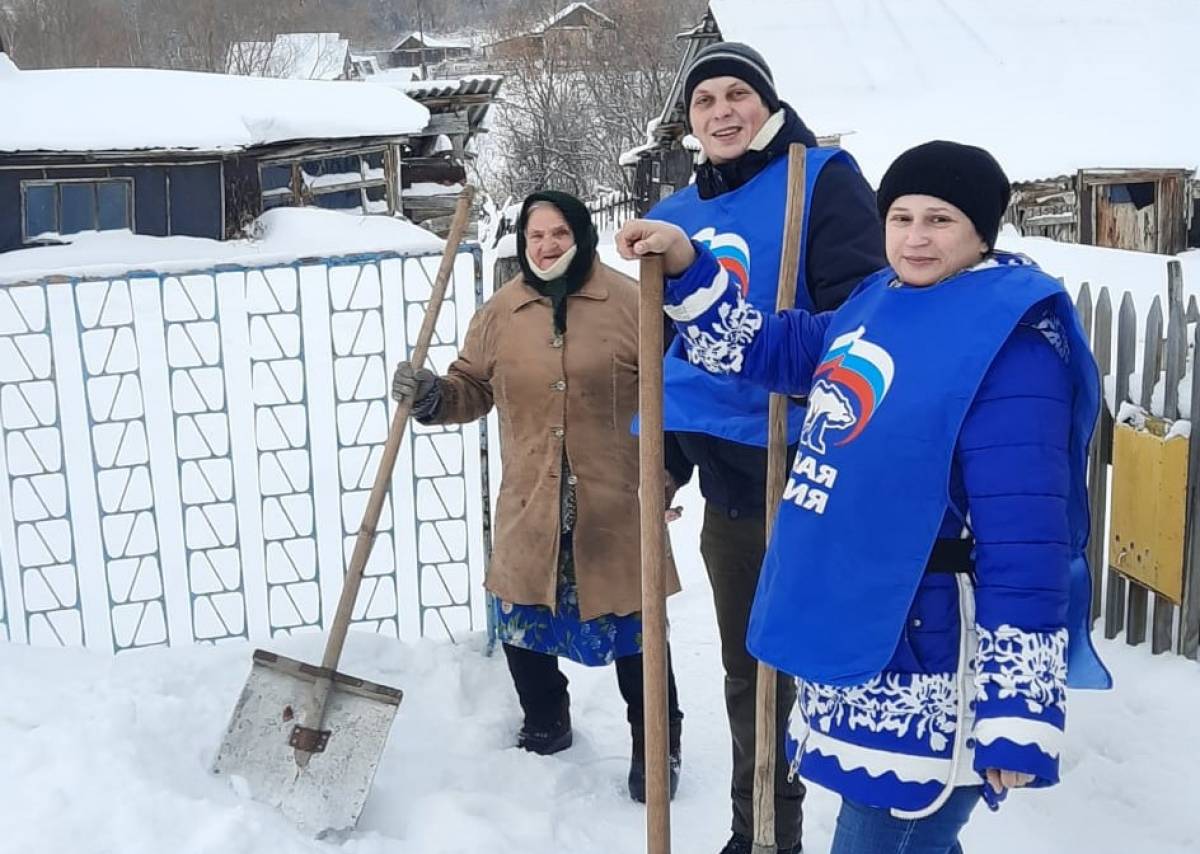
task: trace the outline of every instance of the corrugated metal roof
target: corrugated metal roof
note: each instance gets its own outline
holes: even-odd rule
[[[470,75],[456,80],[416,80],[395,85],[416,101],[429,99],[473,95],[496,95],[504,79],[503,75]]]

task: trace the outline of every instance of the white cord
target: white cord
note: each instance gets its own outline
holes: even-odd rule
[[[956,676],[957,700],[956,731],[949,775],[943,789],[935,800],[923,810],[905,811],[894,808],[890,810],[891,816],[903,820],[915,820],[927,817],[938,811],[946,802],[955,790],[959,769],[963,756],[967,734],[966,720],[968,688],[966,677],[968,665],[968,639],[973,633],[968,633],[968,618],[973,622],[974,616],[973,600],[974,592],[969,578],[964,574],[955,573],[959,596],[960,635],[959,640],[959,658]]]

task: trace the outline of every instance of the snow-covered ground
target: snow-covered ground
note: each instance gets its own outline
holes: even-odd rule
[[[357,833],[339,844],[307,839],[270,809],[242,798],[207,770],[250,665],[250,645],[143,650],[116,657],[80,651],[0,644],[0,800],[10,818],[0,838],[0,852],[51,854],[263,854],[342,851],[348,854],[475,854],[482,851],[522,851],[528,854],[602,854],[644,851],[644,811],[625,794],[629,736],[613,670],[569,666],[576,745],[553,758],[529,755],[512,747],[520,712],[501,656],[484,657],[482,633],[455,644],[427,641],[411,644],[357,632],[348,641],[342,670],[401,688],[406,692]],[[1194,766],[1200,754],[1200,670],[1196,663],[1104,641],[1100,647],[1118,682],[1115,693],[1072,693],[1062,786],[1048,791],[1013,793],[997,816],[981,810],[964,835],[970,854],[1130,854],[1182,854],[1198,850],[1200,818],[1195,805]],[[673,650],[685,720],[683,778],[672,812],[673,851],[695,854],[717,851],[727,836],[729,760],[718,646],[709,590],[698,552],[700,500],[692,487],[683,492],[684,517],[671,528],[685,590],[670,602]],[[808,799],[806,851],[827,851],[838,804],[832,794],[813,788]],[[305,661],[320,659],[320,637],[307,635],[270,646]]]

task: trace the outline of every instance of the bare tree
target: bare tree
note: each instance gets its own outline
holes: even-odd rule
[[[511,53],[505,65],[505,103],[499,108],[493,143],[500,151],[486,176],[487,186],[498,196],[520,196],[540,187],[554,186],[587,197],[605,189],[629,189],[630,175],[618,165],[621,153],[645,141],[647,123],[659,113],[678,68],[680,49],[674,36],[698,21],[703,9],[703,0],[661,0],[657,4],[636,0],[611,0],[596,7],[618,22],[610,37],[572,42],[570,53],[541,49],[535,41],[522,42],[522,51]],[[509,20],[509,33],[526,32],[533,11],[544,20],[554,10],[537,4]]]

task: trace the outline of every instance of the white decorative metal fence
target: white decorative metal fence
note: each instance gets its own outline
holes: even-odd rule
[[[59,277],[0,287],[0,637],[40,644],[79,645],[116,651],[173,643],[254,639],[319,628],[334,606],[389,423],[390,366],[410,352],[441,256],[379,253],[259,267],[225,266],[176,276],[143,271],[94,281]],[[487,606],[480,586],[485,556],[486,462],[486,425],[414,429],[399,460],[353,621],[361,628],[409,639],[424,636],[452,637],[484,625]],[[467,322],[482,298],[482,256],[477,246],[461,250],[429,358],[442,371],[456,355]]]

